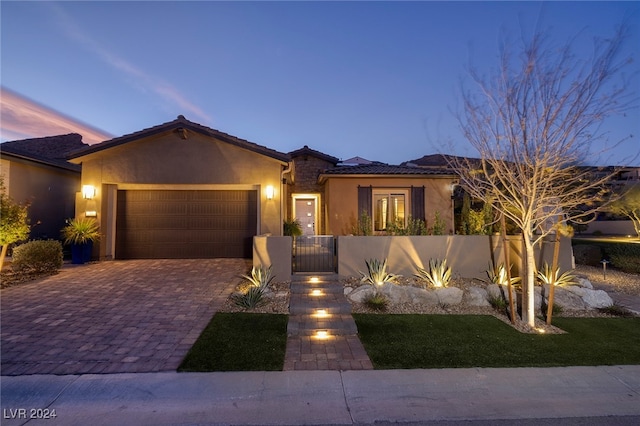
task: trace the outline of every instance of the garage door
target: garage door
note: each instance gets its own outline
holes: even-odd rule
[[[252,254],[252,237],[256,235],[257,221],[257,192],[253,190],[182,191],[174,190],[120,190],[118,194],[116,226],[116,257],[122,259],[161,258],[250,258]]]

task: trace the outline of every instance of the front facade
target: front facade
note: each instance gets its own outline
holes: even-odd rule
[[[82,166],[82,185],[95,188],[91,197],[85,198],[79,193],[76,200],[76,216],[95,215],[99,221],[103,237],[95,254],[101,259],[251,257],[253,236],[263,234],[281,235],[282,217],[281,203],[283,174],[288,166],[287,155],[191,122],[180,115],[176,120],[148,129],[98,144],[73,154],[69,160]]]

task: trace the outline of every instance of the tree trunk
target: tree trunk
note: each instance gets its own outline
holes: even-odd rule
[[[2,270],[4,262],[5,257],[7,252],[8,246],[8,244],[3,244],[2,247],[0,255],[0,271]]]
[[[510,320],[512,324],[515,324],[515,308],[514,304],[512,288],[511,269],[511,265],[509,257],[510,246],[507,239],[506,228],[506,223],[505,219],[504,214],[501,213],[501,225],[502,233],[503,251],[505,266],[507,277],[508,298],[510,313]]]
[[[522,284],[523,294],[522,319],[531,327],[535,327],[535,320],[534,303],[535,299],[534,288],[535,281],[534,281],[536,266],[534,248],[531,242],[532,235],[528,232],[523,232],[524,246],[524,251],[523,256],[525,260],[523,263],[525,267],[525,271],[526,276],[523,277],[523,286]]]
[[[554,274],[558,266],[560,243],[560,239],[561,237],[559,229],[557,227],[556,231],[554,243],[554,249],[552,263],[552,270]],[[546,323],[550,325],[552,320],[552,313],[554,300],[555,286],[555,281],[550,286],[549,291]],[[562,218],[560,216],[558,219],[558,224],[561,223]]]

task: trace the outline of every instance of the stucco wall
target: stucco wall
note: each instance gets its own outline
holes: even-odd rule
[[[34,164],[26,161],[12,161],[2,160],[2,173],[5,177],[5,186],[10,196],[17,202],[22,204],[29,203],[28,214],[31,226],[30,239],[60,239],[60,230],[65,226],[65,220],[74,216],[75,193],[80,190],[80,173],[66,170],[50,166]]]
[[[633,225],[632,221],[628,220],[617,220],[615,221],[596,221],[589,223],[586,231],[583,232],[590,234],[596,232],[600,232],[605,235],[637,235]]]
[[[358,214],[358,186],[373,186],[373,188],[409,188],[413,186],[425,186],[425,210],[428,226],[433,224],[436,212],[439,212],[441,219],[446,222],[445,233],[453,229],[453,222],[451,198],[451,190],[452,178],[417,178],[395,177],[332,177],[327,180],[326,202],[329,214],[328,223],[328,235],[348,235],[352,233],[353,225],[357,222]]]
[[[267,267],[272,266],[272,273],[276,281],[289,281],[292,273],[292,237],[288,236],[273,237],[261,236],[254,237],[253,254],[253,266],[260,266]]]
[[[155,189],[193,190],[256,189],[259,193],[259,222],[255,233],[280,235],[282,219],[281,212],[281,173],[283,162],[191,131],[185,141],[177,132],[167,132],[93,153],[73,160],[83,164],[82,185],[93,185],[98,189],[95,200],[101,225],[108,228],[101,231],[112,236],[116,221],[107,218],[113,216],[115,197],[103,192],[120,190]],[[267,185],[272,185],[275,190],[274,198],[267,201],[265,191]],[[86,202],[81,199],[77,205],[76,216],[83,216]],[[101,259],[114,251],[103,242],[101,246]]]
[[[370,259],[387,260],[389,272],[406,276],[413,276],[419,268],[427,269],[431,258],[438,259],[446,259],[455,276],[470,278],[486,279],[486,272],[493,257],[495,264],[504,263],[502,248],[498,236],[455,236],[395,236],[391,237],[385,236],[344,236],[338,237],[338,274],[342,277],[360,276],[359,271],[367,272],[365,261]],[[510,253],[510,261],[513,273],[518,273],[521,260],[521,241],[519,236],[509,236],[512,249]],[[573,269],[570,239],[564,239],[561,245],[560,266],[562,271]],[[537,251],[537,261],[546,260],[550,265],[553,251],[551,244],[545,244],[543,252]]]

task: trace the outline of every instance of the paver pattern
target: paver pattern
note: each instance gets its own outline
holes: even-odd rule
[[[0,294],[0,356],[1,375],[111,373],[175,371],[188,351],[216,311],[224,302],[239,281],[238,276],[250,267],[250,261],[243,259],[181,259],[177,260],[135,260],[102,262],[83,265],[66,265],[59,274],[3,290]]]
[[[292,279],[289,311],[288,332],[284,370],[364,370],[373,369],[373,365],[357,335],[357,327],[351,315],[351,306],[343,294],[343,288],[334,275],[321,276],[318,282],[310,282],[311,275],[293,275]],[[325,331],[328,336],[320,338],[315,334],[320,330]],[[317,290],[319,294],[313,295],[312,290]],[[325,315],[318,315],[319,308]]]

